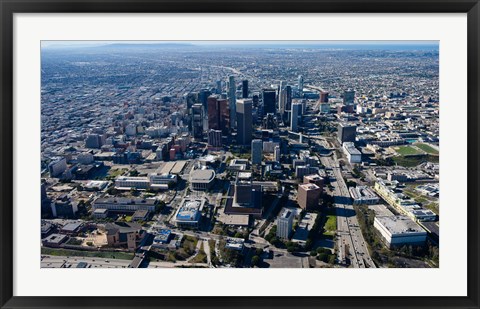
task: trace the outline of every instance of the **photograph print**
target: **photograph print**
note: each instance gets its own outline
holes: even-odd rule
[[[439,268],[439,41],[41,41],[41,213],[41,268]]]

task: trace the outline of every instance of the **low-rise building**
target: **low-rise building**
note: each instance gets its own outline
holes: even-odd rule
[[[307,212],[300,221],[292,238],[292,242],[296,242],[300,244],[301,245],[305,245],[308,238],[308,236],[315,222],[318,215],[315,213],[311,213]]]
[[[192,190],[206,190],[210,189],[213,184],[215,180],[215,174],[214,170],[208,169],[195,169],[197,170],[193,170],[190,174],[190,182]]]
[[[379,198],[374,192],[372,189],[366,186],[359,186],[355,187],[350,187],[349,190],[353,201],[353,205],[366,205],[364,204],[371,205],[376,204],[379,202]]]
[[[148,220],[148,218],[150,214],[150,212],[146,210],[136,210],[132,216],[131,221],[144,221]]]
[[[226,240],[225,248],[238,251],[242,251],[244,248],[244,244],[245,240],[241,238],[239,238],[227,237]]]
[[[58,248],[59,247],[69,239],[70,238],[66,235],[56,234],[51,234],[42,240],[42,244],[47,247],[54,247]]]
[[[102,219],[107,217],[108,215],[108,209],[95,209],[92,214],[94,219]]]
[[[66,194],[62,194],[55,199],[51,202],[51,209],[53,217],[58,218],[56,217],[65,218],[73,218],[78,210],[78,202],[74,201],[72,201],[71,197]]]
[[[82,231],[84,227],[84,223],[81,221],[78,221],[74,222],[70,222],[66,224],[60,229],[60,233],[72,236],[75,235],[76,235]]]
[[[204,199],[184,199],[182,202],[175,215],[175,222],[176,226],[184,228],[198,228],[201,219],[203,207],[204,207],[205,201]]]
[[[386,216],[384,217],[375,217],[374,222],[374,226],[380,233],[387,246],[390,248],[406,245],[423,245],[426,240],[427,232],[418,224],[406,216]]]
[[[248,169],[248,163],[249,163],[247,159],[233,159],[229,165],[229,170],[238,171],[243,171]]]
[[[150,184],[148,177],[134,177],[122,176],[118,176],[115,181],[115,188],[121,190],[129,190],[133,188],[136,189],[145,190],[149,188]]]
[[[135,250],[146,234],[139,224],[130,222],[115,222],[111,223],[107,223],[104,228],[107,236],[107,242],[108,246],[116,247],[121,246],[126,246],[130,250]]]
[[[134,212],[138,210],[146,210],[151,212],[155,212],[155,208],[158,203],[156,199],[130,198],[110,197],[112,198],[99,198],[93,202],[93,210],[100,209],[105,209],[113,211],[126,212]]]
[[[166,248],[170,240],[172,235],[171,230],[167,229],[162,229],[158,231],[157,235],[154,237],[152,245],[153,247],[162,248]]]
[[[356,148],[355,147],[353,142],[344,142],[343,144],[343,148],[345,155],[346,153],[347,158],[350,163],[361,163],[362,159],[362,156],[360,151]]]

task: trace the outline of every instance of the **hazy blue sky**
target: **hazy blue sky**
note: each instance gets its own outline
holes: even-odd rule
[[[150,44],[173,43],[184,43],[202,46],[217,45],[273,45],[289,45],[293,46],[297,45],[306,46],[321,46],[323,45],[328,47],[333,46],[339,47],[344,46],[348,46],[352,47],[356,46],[399,46],[408,46],[412,47],[417,46],[438,48],[439,41],[288,41],[236,41],[42,41],[42,48],[90,47],[114,44]]]

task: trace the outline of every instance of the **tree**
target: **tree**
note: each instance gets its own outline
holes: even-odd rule
[[[163,201],[159,201],[157,205],[155,207],[155,213],[157,214],[161,212],[166,206],[166,203]]]
[[[130,176],[134,177],[139,175],[139,173],[136,169],[132,169],[134,170],[130,171]]]
[[[251,265],[252,267],[257,266],[258,266],[260,261],[260,257],[257,255],[256,255],[252,257],[251,261]]]
[[[354,181],[347,181],[346,183],[348,187],[356,187],[357,183]]]
[[[320,253],[317,257],[317,259],[324,262],[328,262],[329,255],[326,253]]]
[[[114,186],[111,186],[111,187],[107,189],[107,193],[110,195],[116,195],[118,193],[117,188],[116,190]]]

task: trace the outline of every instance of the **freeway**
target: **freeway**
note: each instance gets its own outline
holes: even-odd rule
[[[350,195],[339,166],[334,160],[328,157],[321,157],[321,161],[326,167],[331,169],[335,177],[331,182],[333,188],[337,218],[337,246],[339,249],[339,260],[341,264],[346,262],[345,257],[349,257],[351,264],[354,268],[377,268],[371,258],[356,217],[354,207],[350,203]]]
[[[87,268],[127,268],[131,261],[130,260],[114,259],[108,258],[86,257],[75,257],[42,255],[41,260],[41,268],[76,268],[79,262],[83,262],[87,263]]]

